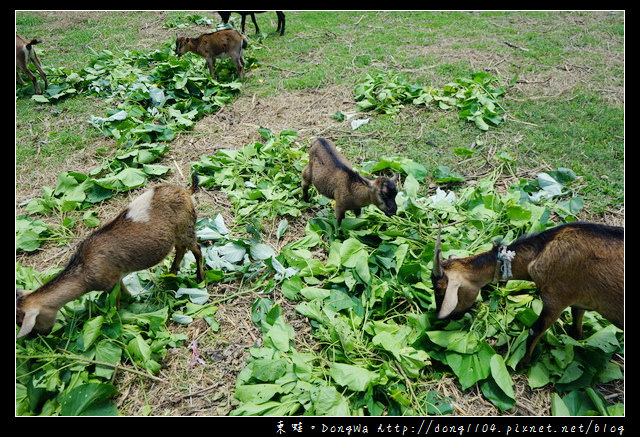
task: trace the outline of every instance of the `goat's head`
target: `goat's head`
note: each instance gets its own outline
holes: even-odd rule
[[[57,309],[41,305],[37,302],[32,302],[26,298],[31,292],[20,289],[16,289],[16,323],[21,327],[17,336],[18,339],[34,331],[41,334],[48,334],[54,325],[57,312]]]
[[[473,306],[481,288],[485,284],[477,277],[473,264],[474,257],[462,258],[451,257],[445,261],[442,257],[441,236],[439,230],[434,252],[434,258],[431,276],[437,306],[439,310],[438,319],[461,315]]]
[[[397,205],[395,199],[397,192],[397,188],[396,183],[398,179],[398,174],[396,173],[392,178],[382,177],[368,180],[370,189],[374,195],[374,204],[389,217],[397,213]]]
[[[178,57],[184,54],[188,51],[186,47],[190,40],[190,38],[182,36],[176,36],[176,40],[175,53]]]

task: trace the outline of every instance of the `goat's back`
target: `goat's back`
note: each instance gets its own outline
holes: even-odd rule
[[[233,29],[226,29],[211,33],[200,35],[198,43],[198,51],[213,54],[225,53],[229,54],[235,52],[237,52],[246,47],[246,40],[240,33]]]
[[[308,175],[311,179],[311,183],[317,188],[320,193],[330,198],[336,198],[336,190],[350,191],[352,183],[364,183],[361,176],[356,173],[352,168],[349,162],[340,151],[338,151],[334,144],[329,141],[322,138],[318,138],[312,144],[309,153]]]
[[[597,311],[617,326],[623,329],[624,299],[624,228],[588,223],[571,223],[551,229],[532,238],[529,242],[534,244],[538,241],[541,249],[539,254],[529,265],[530,276],[538,286],[544,300],[546,295],[558,300],[565,300],[566,306],[576,306],[584,309]]]
[[[87,282],[95,289],[107,289],[114,286],[123,274],[148,268],[162,261],[175,245],[189,246],[195,237],[194,230],[196,215],[190,191],[174,186],[163,185],[148,190],[137,198],[113,220],[87,237],[79,246],[70,264],[76,262],[89,267],[83,269]]]

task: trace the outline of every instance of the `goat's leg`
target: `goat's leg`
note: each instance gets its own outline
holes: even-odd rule
[[[302,176],[301,188],[302,190],[302,198],[305,202],[309,202],[309,198],[308,191],[310,184],[311,177],[309,168],[308,166],[303,169]]]
[[[547,303],[543,303],[543,308],[539,317],[530,330],[527,342],[527,351],[523,361],[524,363],[528,363],[532,357],[533,351],[539,339],[544,333],[558,318],[566,306],[558,305],[554,301],[554,306]]]
[[[250,14],[256,31],[255,32],[257,35],[259,32],[259,28],[256,20],[255,15],[256,14],[252,13]],[[244,26],[243,29],[244,31]]]
[[[38,94],[42,94],[42,91],[37,81],[37,77],[27,68],[24,68],[23,71],[33,83],[35,93]]]
[[[341,224],[342,221],[345,216],[346,209],[342,206],[336,203],[335,208],[334,207],[337,223],[337,227],[340,228]]]
[[[212,57],[206,59],[208,67],[210,74],[211,77],[215,79],[216,77],[215,73],[215,69],[216,59]]]
[[[571,334],[574,339],[581,339],[583,334],[583,316],[585,312],[585,309],[573,306],[571,308],[572,317],[573,321]]]
[[[200,248],[196,241],[191,245],[191,251],[195,257],[197,266],[196,275],[197,281],[200,282],[204,281],[205,275],[203,265],[203,256]]]
[[[245,28],[246,14],[241,14],[241,26],[242,32],[244,35],[245,31]]]
[[[173,262],[170,269],[170,273],[174,274],[178,274],[177,273],[180,267],[180,264],[183,258],[186,251],[186,247],[176,245],[175,250],[176,250],[176,254]]]
[[[276,11],[276,12],[278,19],[278,24],[277,29],[276,31],[280,33],[281,36],[283,36],[285,32],[285,14],[281,11]]]
[[[242,78],[244,77],[244,61],[241,54],[237,55],[232,55],[232,60],[235,65],[237,72],[238,76]]]
[[[47,77],[45,73],[42,68],[40,61],[34,51],[32,54],[32,61],[36,67],[43,79],[44,83],[44,89],[46,90],[48,86]]]

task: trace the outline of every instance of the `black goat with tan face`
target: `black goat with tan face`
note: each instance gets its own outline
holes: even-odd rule
[[[338,151],[333,143],[323,138],[318,138],[312,143],[309,153],[309,162],[302,172],[302,194],[305,201],[309,201],[308,190],[310,185],[315,186],[319,193],[327,197],[335,200],[335,214],[339,228],[347,210],[353,210],[356,215],[360,214],[361,208],[371,204],[375,205],[388,216],[394,215],[397,211],[397,206],[395,200],[397,193],[396,183],[398,179],[398,173],[391,177],[365,178],[354,171],[345,157]]]
[[[199,282],[204,281],[203,258],[195,234],[196,211],[191,197],[197,188],[197,176],[193,175],[191,189],[167,185],[158,186],[147,191],[135,199],[113,220],[94,232],[81,242],[65,269],[58,275],[34,291],[16,290],[16,323],[21,326],[18,337],[25,336],[31,332],[48,333],[54,325],[56,314],[65,304],[92,290],[110,290],[120,282],[122,291],[127,292],[121,280],[126,274],[151,267],[163,260],[175,246],[176,253],[171,269],[172,274],[177,272],[185,252],[189,249],[194,254],[197,264],[197,278]]]
[[[579,338],[582,334],[582,320],[585,310],[595,310],[620,329],[624,329],[624,228],[588,223],[569,223],[547,230],[535,235],[522,238],[507,246],[495,246],[492,250],[473,256],[443,260],[439,234],[435,249],[432,279],[439,311],[438,318],[442,319],[464,313],[473,305],[481,288],[485,285],[498,279],[516,279],[534,281],[543,302],[542,312],[530,330],[524,362],[528,362],[540,337],[558,318],[567,307],[571,307],[573,319],[573,335]]]

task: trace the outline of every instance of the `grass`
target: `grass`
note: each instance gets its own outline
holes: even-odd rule
[[[276,98],[298,91],[320,95],[323,88],[340,87],[350,90],[369,72],[390,70],[400,73],[410,82],[440,87],[460,76],[486,70],[497,76],[505,87],[516,77],[520,82],[510,88],[504,100],[510,117],[498,127],[484,133],[452,112],[408,105],[395,116],[358,114],[371,120],[356,131],[333,131],[333,139],[354,162],[377,159],[386,155],[404,156],[425,165],[430,174],[440,165],[447,165],[473,183],[474,177],[492,170],[492,157],[505,150],[514,158],[515,176],[530,175],[542,169],[570,168],[583,178],[578,187],[586,202],[580,218],[620,225],[624,220],[624,16],[622,12],[464,12],[288,11],[285,37],[275,35],[275,14],[268,13],[257,16],[263,35],[255,36],[252,24],[247,22],[250,43],[245,55],[256,59],[260,65],[248,72],[240,95],[262,101],[288,102]],[[16,201],[21,202],[45,185],[53,186],[60,171],[87,171],[104,157],[113,155],[116,145],[86,122],[92,115],[103,116],[118,103],[80,96],[68,98],[50,106],[32,101],[29,95],[19,95],[16,101]],[[209,30],[206,26],[193,25],[180,29],[164,28],[163,24],[178,21],[189,12],[30,12],[16,12],[16,30],[26,37],[45,40],[37,49],[45,68],[81,69],[91,57],[89,47],[97,51],[151,50],[174,38],[176,33],[194,36]],[[195,143],[207,141],[207,133],[181,134]],[[475,152],[471,158],[455,154],[454,147],[472,148]],[[334,112],[333,102],[314,101],[326,113]],[[295,130],[303,127],[295,117],[289,118],[287,128]],[[190,140],[168,144],[173,151]],[[423,190],[433,189],[429,176]]]
[[[288,13],[286,38],[276,37],[272,16],[261,15],[263,36],[256,38],[251,24],[247,30],[251,42],[247,54],[256,58],[264,66],[253,70],[245,85],[245,92],[266,97],[284,91],[320,88],[336,84],[351,88],[371,69],[391,69],[402,73],[410,82],[441,86],[455,78],[482,69],[493,69],[505,84],[515,76],[530,82],[551,78],[542,96],[536,91],[541,85],[520,85],[510,91],[506,104],[514,118],[534,125],[514,122],[506,123],[495,133],[484,134],[490,144],[510,149],[522,167],[535,167],[541,160],[552,167],[567,166],[585,178],[590,203],[595,215],[622,207],[624,189],[624,115],[621,97],[623,64],[622,60],[624,21],[622,13],[586,12],[383,12],[362,12],[300,11]],[[38,47],[47,67],[81,68],[89,58],[88,47],[119,52],[128,49],[150,49],[172,38],[174,32],[195,33],[205,28],[170,30],[145,36],[144,30],[187,14],[174,11],[163,15],[151,12],[84,13],[66,18],[43,12],[16,12],[16,24],[19,32],[50,41]],[[16,107],[17,121],[16,162],[19,167],[57,165],[101,139],[99,133],[83,122],[92,114],[100,113],[104,102],[92,102],[79,96],[54,107],[38,105],[27,98],[19,98]],[[423,110],[389,120],[379,117],[362,132],[377,133],[385,141],[345,139],[341,145],[350,153],[371,148],[367,156],[390,149],[406,149],[412,158],[423,156],[423,163],[432,169],[439,164],[454,165],[458,158],[451,153],[451,147],[471,144],[479,132],[449,114]],[[141,29],[132,35],[130,28]],[[33,160],[34,149],[39,159]]]

